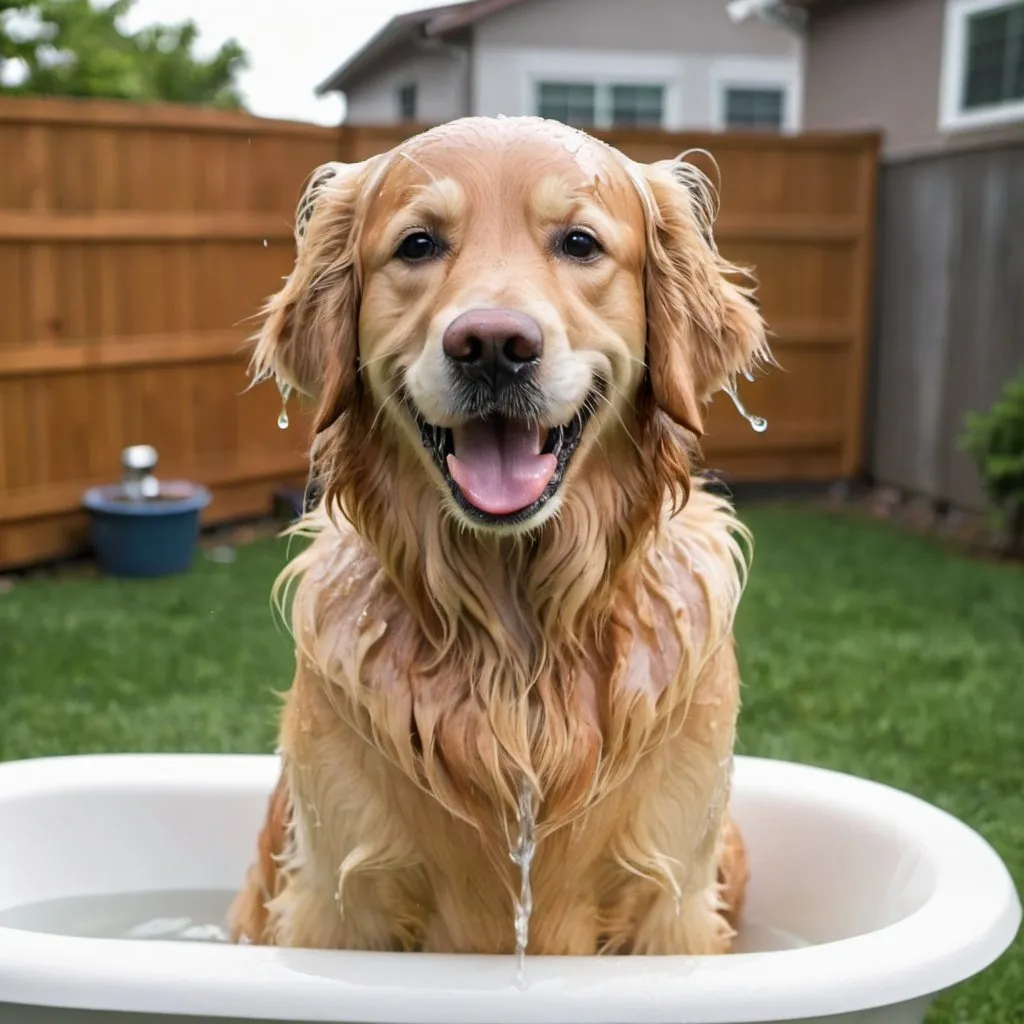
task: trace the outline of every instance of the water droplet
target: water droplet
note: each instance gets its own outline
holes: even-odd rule
[[[282,407],[277,420],[278,427],[283,430],[288,428],[289,424],[289,419],[287,411],[287,403],[292,391],[291,386],[285,382],[278,379],[278,387],[282,402]]]
[[[730,385],[725,385],[722,390],[729,396],[740,415],[747,420],[752,429],[758,433],[764,433],[768,425],[766,420],[762,417],[750,413],[746,410],[737,393],[734,387]]]
[[[268,239],[264,238],[262,243],[264,248],[268,247]]]
[[[751,383],[755,382],[755,378],[752,373],[748,370],[744,370],[743,375],[746,380]]]

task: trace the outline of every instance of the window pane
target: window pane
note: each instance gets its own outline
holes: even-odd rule
[[[640,126],[661,127],[663,120],[663,88],[658,86],[615,85],[612,89],[612,121],[614,126]]]
[[[539,83],[537,91],[537,112],[539,116],[556,120],[577,127],[593,126],[595,111],[595,86],[591,84],[561,83]]]
[[[1024,99],[1024,3],[1020,3],[1015,7],[1010,19],[1007,70],[1007,88],[1008,98],[1015,101]]]
[[[967,47],[963,102],[964,109],[992,106],[1024,98],[1024,0],[1019,0],[994,10],[974,15],[967,19]]]
[[[784,117],[784,90],[776,88],[765,89],[747,88],[728,88],[726,92],[726,111],[725,116],[726,128],[734,129],[782,130]]]
[[[1010,97],[1014,100],[1024,100],[1024,14],[1021,19],[1022,29],[1017,41],[1015,60],[1011,64]]]
[[[399,118],[403,120],[415,120],[417,115],[417,87],[415,83],[402,86],[398,89]]]

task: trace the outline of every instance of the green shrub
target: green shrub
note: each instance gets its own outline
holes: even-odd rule
[[[972,455],[977,463],[992,509],[1007,532],[1010,543],[1016,551],[1024,550],[1024,367],[1019,373],[1008,381],[999,397],[987,412],[968,414],[960,443],[961,449]]]

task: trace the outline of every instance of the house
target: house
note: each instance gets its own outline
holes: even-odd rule
[[[737,0],[729,6],[738,20],[760,20],[778,12],[804,15],[805,83],[804,127],[808,129],[848,130],[879,129],[884,133],[884,153],[889,158],[920,156],[935,152],[988,146],[999,140],[1024,139],[1024,0]]]
[[[343,92],[347,100],[348,124],[439,123],[464,115],[537,114],[583,127],[647,127],[673,130],[742,128],[794,132],[802,126],[801,38],[780,25],[765,23],[738,26],[728,17],[725,0],[475,0],[399,15],[319,86],[317,93]]]

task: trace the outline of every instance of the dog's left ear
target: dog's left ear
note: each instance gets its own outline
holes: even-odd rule
[[[699,168],[681,159],[640,166],[645,206],[647,245],[645,288],[647,311],[647,358],[654,401],[670,418],[699,437],[703,432],[704,406],[716,391],[732,384],[737,375],[770,358],[763,323],[755,303],[750,275],[721,257],[713,239],[714,199],[710,184]],[[746,276],[748,284],[739,283]]]

